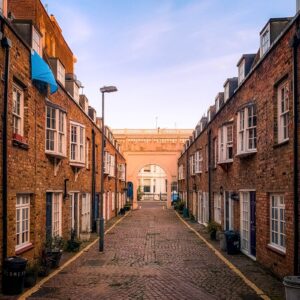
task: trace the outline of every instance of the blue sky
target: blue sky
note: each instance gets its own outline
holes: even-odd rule
[[[194,128],[201,117],[213,102],[218,92],[223,90],[223,84],[228,77],[237,76],[236,64],[243,53],[256,53],[259,47],[259,33],[269,18],[291,16],[295,14],[296,0],[129,0],[66,0],[62,1],[52,0],[43,0],[48,6],[48,12],[55,15],[63,31],[64,36],[78,60],[75,67],[75,73],[84,86],[84,92],[100,117],[101,113],[101,96],[98,88],[104,85],[117,85],[119,92],[106,95],[105,110],[106,124],[113,128],[155,128],[157,119],[158,126],[162,128]]]

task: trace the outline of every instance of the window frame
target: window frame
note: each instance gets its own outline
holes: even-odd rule
[[[33,26],[32,27],[32,48],[38,55],[42,57],[42,36],[37,29]],[[38,37],[38,41],[34,38],[37,37]]]
[[[239,65],[238,68],[238,85],[239,85],[244,81],[245,77],[245,59],[243,59]]]
[[[65,85],[65,68],[64,66],[58,58],[57,61],[57,79],[64,87]]]
[[[13,96],[12,115],[12,120],[13,134],[16,135],[24,136],[24,89],[15,83],[13,83]],[[19,112],[15,111],[17,106],[15,102],[18,100],[14,96],[19,94],[20,95],[19,102]],[[19,125],[16,127],[15,124],[15,119]],[[16,128],[17,128],[17,132],[16,133]]]
[[[48,154],[60,157],[66,157],[67,155],[67,129],[66,112],[58,108],[54,108],[54,107],[50,105],[46,105],[45,110],[46,117],[45,120],[45,153]],[[48,109],[53,110],[51,111],[55,114],[51,116],[53,117],[54,115],[54,122],[55,128],[48,127]],[[48,132],[52,132],[53,134],[53,149],[54,150],[48,149]]]
[[[202,173],[203,169],[203,158],[201,153],[199,149],[198,151],[195,152],[195,173],[198,174]]]
[[[83,232],[87,233],[91,232],[91,200],[90,193],[82,193],[81,196],[81,232]]]
[[[80,167],[84,167],[86,164],[86,151],[85,146],[86,148],[85,140],[86,142],[85,133],[85,126],[79,123],[71,121],[70,124],[70,164],[73,165]],[[74,135],[74,132],[72,132],[72,128],[76,128],[76,135]],[[75,136],[76,140],[72,140]]]
[[[270,39],[271,36],[270,31],[270,25],[269,23],[261,34],[260,37],[260,56],[262,57],[269,49],[271,44]],[[264,38],[267,37],[267,39]]]
[[[270,216],[269,214],[270,220],[270,239],[269,246],[275,248],[284,253],[286,252],[286,221],[285,214],[286,214],[284,194],[277,193],[273,193],[271,194],[270,195]],[[277,219],[273,218],[272,211],[273,208],[275,208],[277,212]],[[273,230],[272,227],[274,223],[273,222],[273,221],[278,223],[277,228],[278,231]],[[277,206],[273,206],[272,202],[273,198],[277,200]],[[273,241],[273,234],[274,232],[274,237],[276,236],[278,241],[277,243]],[[285,245],[280,245],[280,239],[282,234],[283,238],[283,244]],[[283,210],[283,221],[281,220],[280,211],[281,210]],[[283,224],[283,231],[280,230],[281,226],[280,226],[282,222]],[[281,202],[282,200],[283,204],[279,202]]]
[[[51,202],[52,208],[52,212],[51,229],[51,233],[52,237],[58,236],[62,236],[62,195],[64,195],[60,192],[53,192],[52,195],[52,204]],[[58,211],[54,209],[58,207]],[[55,203],[55,201],[58,201],[58,203]],[[55,217],[57,216],[58,218]],[[57,227],[56,225],[57,223]]]
[[[31,244],[30,239],[30,212],[31,198],[30,194],[17,194],[16,201],[16,207],[15,205],[16,211],[16,244],[15,249],[16,251],[21,249]],[[26,212],[24,217],[23,212],[23,211],[27,211],[27,214]],[[20,236],[19,239],[20,242],[18,244],[18,235]],[[23,237],[24,232],[27,238]],[[18,216],[18,211],[20,211],[19,215],[19,219]],[[25,227],[24,225],[24,220],[25,221]],[[18,203],[19,201],[20,199],[20,203]]]
[[[219,193],[213,193],[214,207],[214,221],[219,224],[221,225],[222,223],[222,195]]]
[[[277,88],[277,114],[278,132],[277,131],[278,144],[283,143],[289,140],[289,103],[289,82],[287,81],[282,82]],[[284,104],[286,110],[282,111],[282,104]]]
[[[227,124],[220,127],[218,133],[218,164],[226,163],[230,163],[233,162],[233,156],[234,158],[233,151],[233,123],[231,122]],[[228,128],[231,127],[231,132],[232,140],[228,142]],[[229,149],[231,148],[232,157],[229,157],[230,150]]]
[[[255,104],[250,104],[238,111],[237,122],[237,155],[247,154],[252,153],[257,153],[257,110]],[[251,148],[250,143],[251,139],[254,146],[256,147]],[[252,137],[251,132],[254,132]]]

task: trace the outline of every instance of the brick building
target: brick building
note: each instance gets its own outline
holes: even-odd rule
[[[18,1],[2,1],[0,21],[1,27],[0,70],[3,75],[0,89],[2,121],[0,129],[2,134],[0,152],[2,162],[0,203],[1,219],[0,231],[1,239],[0,253],[2,260],[7,256],[20,255],[30,260],[39,258],[47,237],[61,236],[67,240],[73,231],[79,239],[88,239],[91,231],[95,229],[96,220],[99,216],[100,196],[101,144],[102,138],[101,119],[97,118],[95,110],[89,105],[87,97],[79,93],[80,83],[74,73],[74,55],[64,39],[60,28],[53,16],[49,16],[39,0],[30,0]],[[125,160],[110,129],[106,127],[104,202],[104,216],[107,220],[115,216],[125,204]],[[46,76],[38,78],[34,74],[38,73],[36,62],[54,78],[51,83]]]
[[[280,277],[299,273],[299,159],[299,97],[298,93],[300,82],[298,78],[300,53],[299,46],[299,25],[300,17],[298,12],[295,17],[270,19],[260,33],[260,49],[256,54],[243,54],[237,64],[239,77],[228,78],[224,84],[224,92],[217,94],[214,105],[209,108],[207,115],[200,120],[195,129],[194,133],[186,143],[178,162],[179,192],[197,221],[205,225],[213,220],[222,225],[223,230],[236,230],[240,232],[241,240],[241,251],[265,266]]]

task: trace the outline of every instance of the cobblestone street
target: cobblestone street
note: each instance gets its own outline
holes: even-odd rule
[[[143,203],[141,209],[132,212],[106,235],[105,246],[105,253],[99,254],[96,244],[74,262],[44,284],[41,289],[31,296],[32,299],[259,299],[254,291],[249,287],[218,258],[212,252],[193,232],[180,221],[173,210],[168,210],[160,203]]]

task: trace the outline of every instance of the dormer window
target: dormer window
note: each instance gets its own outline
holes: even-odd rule
[[[244,80],[245,76],[245,60],[242,60],[238,67],[238,84],[240,85],[243,80]]]
[[[224,102],[226,102],[229,98],[229,82],[225,85],[224,90]]]
[[[209,109],[207,113],[208,121],[209,123],[211,120],[211,112]]]
[[[269,24],[261,34],[260,43],[260,53],[262,57],[267,51],[270,47],[270,26]]]
[[[65,69],[61,62],[58,59],[57,62],[57,79],[64,87],[65,85]]]
[[[215,103],[216,107],[216,112],[219,111],[220,107],[220,100],[221,99],[217,98]]]
[[[42,39],[40,34],[33,26],[32,28],[32,49],[36,51],[41,57],[42,55],[42,47],[41,43]]]

